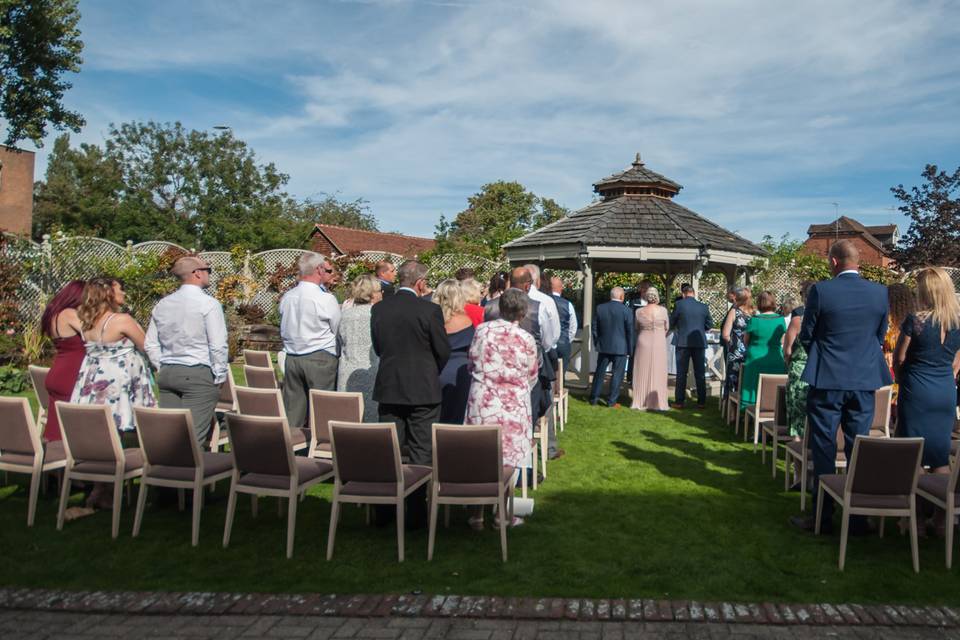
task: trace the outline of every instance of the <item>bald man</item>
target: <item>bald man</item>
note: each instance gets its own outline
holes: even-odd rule
[[[612,365],[612,378],[607,400],[607,406],[615,408],[619,406],[618,400],[628,358],[633,351],[635,342],[634,333],[634,320],[630,311],[624,304],[625,291],[622,287],[614,287],[611,291],[609,301],[597,307],[592,330],[595,351],[598,355],[590,397],[590,403],[596,406],[608,365]]]

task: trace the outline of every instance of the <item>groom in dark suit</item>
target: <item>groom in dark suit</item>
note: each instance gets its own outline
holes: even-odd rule
[[[612,377],[608,399],[608,406],[615,408],[621,406],[617,402],[629,355],[633,353],[635,342],[633,316],[624,304],[625,289],[615,286],[611,291],[611,299],[607,302],[599,305],[596,310],[592,332],[594,347],[598,355],[590,397],[591,404],[597,404],[602,384],[608,365],[612,365]]]
[[[697,392],[697,408],[704,408],[706,400],[706,388],[705,371],[707,339],[705,334],[713,325],[708,306],[695,298],[695,289],[689,284],[682,284],[681,289],[682,297],[676,304],[670,318],[670,325],[674,333],[676,360],[676,368],[675,403],[671,406],[681,410],[685,404],[687,375],[689,364],[692,358]]]
[[[881,350],[887,328],[888,296],[885,286],[865,280],[859,273],[859,253],[852,241],[840,240],[830,248],[829,258],[833,279],[815,284],[808,293],[799,339],[808,352],[808,359],[801,379],[810,385],[807,404],[808,424],[814,467],[814,501],[819,475],[835,473],[836,453],[836,433],[838,426],[843,429],[846,455],[849,461],[856,435],[868,435],[873,418],[875,390],[892,382]],[[823,514],[822,531],[832,532],[833,501],[828,497],[823,505],[815,505]],[[814,530],[816,510],[812,516],[790,518],[794,525],[806,530]],[[867,533],[866,518],[854,516],[851,520],[851,534]]]

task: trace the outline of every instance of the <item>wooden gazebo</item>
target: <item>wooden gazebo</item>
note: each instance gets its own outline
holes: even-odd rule
[[[690,281],[696,288],[703,273],[716,272],[723,273],[729,285],[735,283],[739,275],[746,274],[750,263],[767,255],[762,248],[676,203],[673,199],[681,189],[681,185],[646,167],[638,153],[632,165],[624,171],[603,179],[592,185],[600,200],[562,219],[528,234],[505,245],[506,257],[511,264],[537,263],[543,268],[580,270],[583,275],[583,318],[580,345],[583,356],[580,377],[581,385],[589,382],[594,275],[603,272],[628,272],[661,274],[669,284],[680,274],[688,274]]]

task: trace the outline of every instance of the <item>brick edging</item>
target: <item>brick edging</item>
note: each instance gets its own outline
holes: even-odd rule
[[[592,599],[422,595],[251,594],[198,592],[75,591],[19,588],[1,588],[0,608],[93,613],[131,614],[234,615],[312,615],[346,617],[413,617],[596,621],[691,622],[786,625],[860,625],[960,627],[960,608],[930,606],[918,607],[899,605],[728,603],[639,599]]]

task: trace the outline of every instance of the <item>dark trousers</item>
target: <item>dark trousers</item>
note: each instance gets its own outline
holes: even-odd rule
[[[823,505],[816,505],[820,475],[836,473],[836,442],[838,425],[843,431],[845,452],[848,462],[851,458],[854,440],[857,435],[868,435],[875,411],[875,391],[850,391],[817,389],[810,387],[807,398],[808,429],[810,428],[810,444],[813,456],[814,474],[813,500],[815,508],[821,507],[824,521],[830,524],[834,507],[833,500],[826,496]]]
[[[678,404],[684,404],[686,397],[686,386],[689,363],[692,358],[697,392],[697,402],[701,405],[706,404],[705,359],[705,347],[676,347],[676,382],[675,399]]]
[[[159,392],[159,406],[163,408],[190,409],[196,438],[202,444],[208,439],[220,393],[220,385],[215,384],[211,369],[205,365],[190,366],[171,364],[161,366],[156,379]]]
[[[309,354],[301,355],[287,355],[282,386],[282,395],[289,426],[293,429],[308,426],[309,394],[311,389],[335,391],[338,371],[338,357],[324,351],[318,351]]]
[[[382,403],[378,405],[379,418],[380,422],[395,422],[398,439],[402,454],[408,458],[410,464],[432,466],[432,425],[439,420],[441,405],[406,405]],[[413,527],[425,525],[427,513],[426,507],[427,491],[425,485],[408,497],[406,504],[408,520]],[[385,509],[378,509],[378,521],[390,515],[383,513]]]
[[[612,364],[612,378],[608,398],[608,405],[612,405],[616,403],[619,397],[620,389],[623,379],[628,356],[624,354],[609,354],[599,353],[592,386],[590,400],[591,404],[596,404],[599,397],[603,380],[605,377],[607,366]]]

